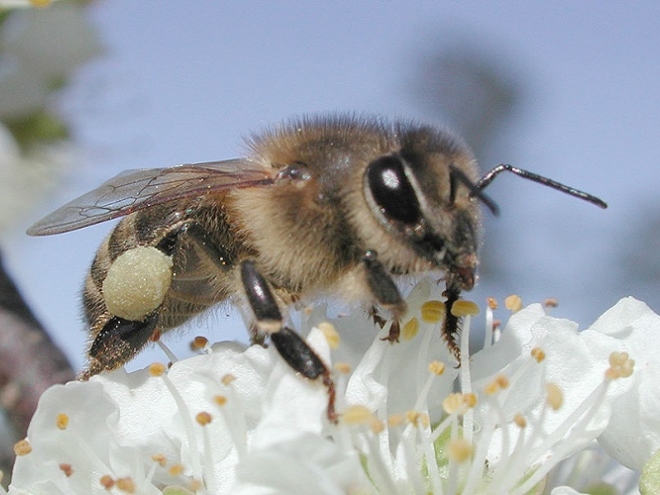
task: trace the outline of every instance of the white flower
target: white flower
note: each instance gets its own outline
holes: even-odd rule
[[[598,436],[612,436],[619,444],[628,445],[645,432],[637,430],[635,438],[622,439],[609,418],[639,396],[648,366],[638,370],[629,356],[639,346],[649,345],[641,360],[652,360],[654,342],[641,343],[642,327],[659,318],[634,301],[622,301],[588,330],[578,334],[576,324],[547,316],[540,305],[533,305],[512,316],[500,339],[468,358],[468,315],[460,345],[463,353],[460,369],[442,341],[438,327],[444,307],[432,282],[421,282],[409,297],[409,311],[402,320],[401,342],[395,345],[382,341],[389,329],[387,324],[374,339],[374,329],[364,315],[354,315],[321,323],[322,313],[314,310],[309,320],[315,327],[307,339],[326,363],[334,362],[339,422],[333,425],[327,418],[328,395],[323,385],[295,375],[272,349],[218,343],[199,356],[174,363],[167,372],[161,365],[130,374],[120,371],[50,389],[43,396],[17,460],[9,493],[165,493],[234,494],[275,493],[368,494],[372,493],[513,494],[542,493],[567,494],[587,490],[593,474],[620,490],[627,489],[605,472],[607,457],[593,447]],[[349,349],[346,341],[370,332],[373,342],[361,352]],[[633,326],[640,340],[634,345],[622,336]],[[336,351],[329,348],[336,343],[333,324],[344,338]],[[655,404],[659,392],[647,390],[649,404]],[[639,455],[641,464],[651,456]]]
[[[610,422],[606,430],[599,438],[599,442],[609,454],[630,468],[640,471],[649,459],[660,447],[660,394],[658,390],[660,383],[660,318],[645,304],[630,297],[623,300],[600,317],[590,329],[610,338],[627,351],[635,360],[636,373],[630,384],[631,388],[614,403]]]
[[[13,8],[19,8],[42,7],[46,7],[52,4],[55,0],[0,0],[0,8],[4,8],[8,9]]]
[[[68,169],[75,162],[73,147],[66,143],[43,144],[32,148],[29,152],[22,153],[12,135],[4,126],[0,124],[0,229],[5,229],[20,220],[22,214],[33,208],[35,203],[43,197],[44,192],[54,187],[64,170]]]
[[[3,25],[0,34],[2,44],[0,82],[0,119],[5,120],[21,118],[46,106],[54,86],[60,85],[70,77],[73,70],[100,52],[99,41],[92,27],[86,18],[84,6],[77,3],[60,3],[48,9],[32,9],[13,13]],[[44,3],[44,1],[25,2],[2,0],[0,8],[18,7]]]

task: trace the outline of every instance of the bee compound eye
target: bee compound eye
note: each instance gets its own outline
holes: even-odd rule
[[[387,155],[379,158],[370,163],[367,169],[367,183],[376,204],[386,218],[410,225],[417,223],[421,218],[420,206],[414,189],[405,173],[405,165],[400,157],[393,155]]]

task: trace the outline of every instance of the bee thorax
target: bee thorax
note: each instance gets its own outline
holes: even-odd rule
[[[149,313],[161,305],[172,282],[172,258],[153,246],[142,246],[128,250],[117,257],[110,267],[102,287],[103,297],[109,312],[113,315],[130,320],[141,320]]]

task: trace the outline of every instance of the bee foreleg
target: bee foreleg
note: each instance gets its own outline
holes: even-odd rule
[[[256,321],[256,325],[259,331],[269,334],[272,342],[280,355],[294,370],[309,379],[321,378],[328,391],[329,399],[327,411],[328,418],[332,421],[336,421],[335,403],[335,388],[328,369],[311,347],[295,332],[284,326],[282,315],[276,300],[269,286],[252,261],[242,261],[241,266],[241,279],[244,287],[247,300]]]
[[[376,251],[370,250],[365,253],[362,259],[366,269],[366,275],[367,283],[372,294],[376,301],[382,306],[391,310],[393,314],[394,318],[390,327],[388,336],[383,339],[392,343],[398,342],[400,333],[400,326],[399,319],[406,309],[406,304],[391,276],[383,265],[378,259]]]
[[[457,340],[460,329],[460,319],[452,313],[452,308],[454,303],[460,299],[460,291],[455,284],[448,282],[446,289],[443,294],[446,298],[445,303],[445,317],[442,329],[442,336],[453,355],[460,362],[460,349],[458,345]]]

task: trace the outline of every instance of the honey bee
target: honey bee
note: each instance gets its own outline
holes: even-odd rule
[[[397,278],[432,271],[442,272],[446,288],[446,319],[443,330],[448,345],[457,353],[455,338],[460,322],[449,310],[463,290],[469,291],[475,284],[481,228],[480,202],[496,214],[498,208],[482,191],[500,173],[506,170],[606,208],[604,201],[544,177],[503,163],[480,178],[474,155],[461,139],[444,129],[404,121],[389,122],[376,118],[334,115],[302,118],[269,130],[248,140],[249,153],[244,158],[124,172],[37,222],[27,231],[31,235],[48,235],[68,232],[118,217],[124,217],[100,247],[88,274],[82,299],[90,332],[89,365],[82,378],[123,366],[149,342],[214,305],[227,300],[246,308],[252,340],[268,338],[292,369],[311,379],[321,378],[333,395],[329,370],[302,338],[285,324],[285,309],[299,301],[332,293],[391,313],[394,320],[387,340],[398,340],[398,319],[407,308],[396,282]]]

